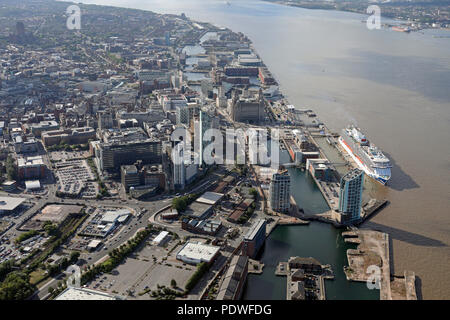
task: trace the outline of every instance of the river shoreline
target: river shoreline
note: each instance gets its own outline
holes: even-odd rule
[[[260,0],[266,2],[292,7],[305,9],[312,10],[321,10],[342,12],[353,13],[365,15],[368,17],[371,16],[366,11],[362,11],[357,9],[351,10],[352,9],[346,10],[338,9],[334,7],[307,5],[299,3],[294,3],[286,1],[278,0]],[[413,23],[409,20],[403,19],[396,17],[388,16],[381,14],[381,18],[397,21],[399,22],[401,27],[405,27]],[[415,28],[410,30],[411,31],[416,32],[424,30],[445,30],[450,31],[450,28],[438,27],[434,27],[426,25],[419,28]],[[397,25],[383,24],[384,27],[389,28]]]

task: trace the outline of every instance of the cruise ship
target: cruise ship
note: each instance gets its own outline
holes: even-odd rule
[[[374,145],[370,143],[360,129],[354,126],[350,126],[342,130],[342,134],[338,139],[340,144],[364,172],[368,175],[382,184],[385,185],[391,177],[391,167],[390,160]]]

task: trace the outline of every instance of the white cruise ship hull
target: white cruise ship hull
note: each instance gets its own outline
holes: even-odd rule
[[[358,156],[355,155],[353,151],[348,144],[344,141],[342,137],[339,137],[338,141],[343,148],[352,158],[361,170],[362,170],[369,176],[383,185],[386,185],[389,179],[384,178],[389,177],[390,179],[391,172],[390,168],[378,168],[374,169],[370,168],[363,163]]]

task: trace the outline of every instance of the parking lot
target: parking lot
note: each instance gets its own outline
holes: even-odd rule
[[[98,185],[95,181],[96,178],[91,169],[85,160],[71,160],[58,163],[55,165],[56,169],[56,176],[58,183],[58,191],[70,195],[78,195],[81,193],[82,197],[93,198],[97,195],[98,189]]]
[[[195,266],[185,264],[175,258],[177,251],[181,248],[179,245],[179,239],[172,239],[164,246],[158,246],[151,243],[158,233],[154,233],[146,242],[144,246],[138,251],[129,257],[110,274],[103,274],[87,285],[91,288],[117,294],[125,295],[132,299],[150,299],[150,290],[156,290],[160,286],[170,287],[172,278],[176,281],[178,287],[184,288],[188,280],[195,271]],[[173,253],[168,257],[170,250]],[[128,295],[130,291],[133,295]]]
[[[24,241],[20,245],[16,245],[14,242],[15,238],[9,237],[5,235],[0,238],[0,263],[13,259],[20,260],[28,256],[33,250],[41,248],[45,242],[49,239],[48,237],[36,236]]]

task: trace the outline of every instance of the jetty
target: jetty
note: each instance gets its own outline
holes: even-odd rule
[[[249,259],[248,264],[248,273],[251,274],[261,274],[263,273],[264,263],[261,262],[257,260]]]

